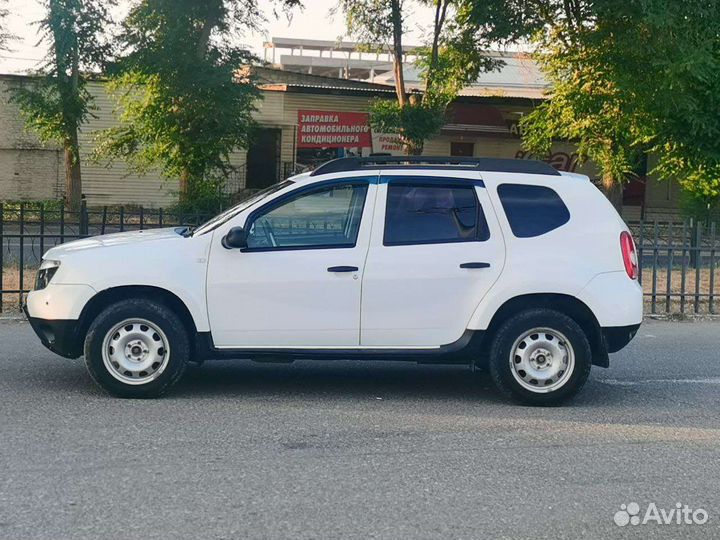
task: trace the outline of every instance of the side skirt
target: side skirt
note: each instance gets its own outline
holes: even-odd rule
[[[250,348],[220,349],[215,347],[210,332],[197,333],[196,354],[200,361],[215,359],[249,359],[254,361],[287,363],[296,360],[372,360],[409,361],[425,364],[468,364],[479,358],[481,354],[484,331],[466,330],[462,336],[455,342],[430,349],[314,349],[300,348],[254,349]]]

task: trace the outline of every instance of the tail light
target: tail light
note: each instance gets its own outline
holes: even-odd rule
[[[638,260],[634,241],[630,233],[626,231],[623,231],[620,236],[621,251],[626,272],[632,280],[638,279]]]

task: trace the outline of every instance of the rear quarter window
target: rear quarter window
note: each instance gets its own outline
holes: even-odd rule
[[[562,199],[553,189],[543,186],[516,184],[500,184],[497,189],[500,200],[512,231],[516,237],[525,238],[540,236],[560,227],[568,222],[570,218],[570,213]]]

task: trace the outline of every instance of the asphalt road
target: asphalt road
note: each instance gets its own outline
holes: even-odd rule
[[[630,347],[613,357],[610,370],[594,368],[587,387],[573,403],[562,408],[540,409],[511,405],[494,392],[486,375],[472,376],[467,369],[396,363],[300,362],[290,365],[261,365],[248,362],[215,362],[190,371],[172,395],[158,401],[126,401],[110,398],[94,387],[81,362],[64,360],[43,349],[24,322],[2,322],[0,326],[0,539],[218,539],[263,538],[321,539],[642,538],[720,538],[720,323],[646,323]],[[629,502],[639,503],[641,518],[650,502],[669,512],[678,502],[706,510],[710,520],[704,525],[615,525],[613,515]]]

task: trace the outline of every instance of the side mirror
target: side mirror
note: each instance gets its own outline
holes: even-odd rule
[[[241,227],[232,227],[229,231],[222,239],[222,245],[227,249],[238,249],[247,247],[247,234],[245,230]]]

